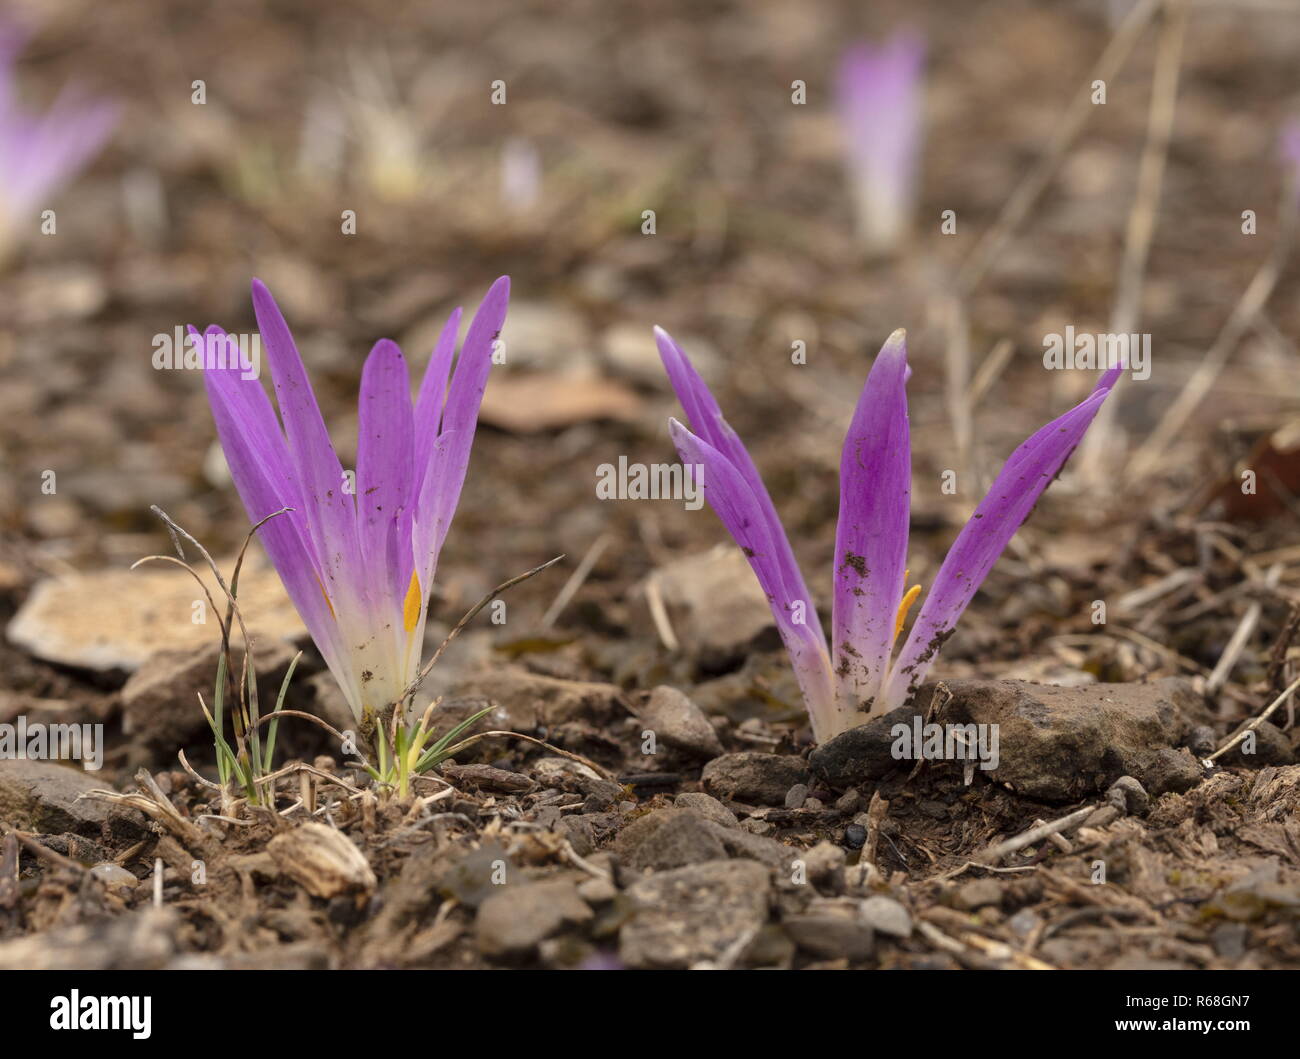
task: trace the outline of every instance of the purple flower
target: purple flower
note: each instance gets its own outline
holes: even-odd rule
[[[1279,137],[1279,150],[1283,163],[1290,168],[1289,176],[1300,185],[1300,118],[1291,118],[1284,124]]]
[[[470,325],[453,374],[452,364],[462,310],[455,310],[439,337],[413,405],[406,362],[394,341],[377,341],[364,364],[360,386],[358,455],[355,476],[345,473],[329,437],[301,359],[282,315],[266,286],[254,279],[251,298],[271,369],[279,419],[258,379],[250,376],[233,339],[214,326],[205,332],[205,382],[217,430],[233,480],[253,523],[285,507],[294,511],[269,520],[260,531],[261,539],[296,608],[359,721],[400,700],[418,672],[429,595],[437,559],[460,496],[495,341],[504,323],[510,283],[505,276],[494,282]]]
[[[117,121],[118,107],[106,101],[78,101],[74,90],[64,89],[44,116],[35,116],[20,109],[15,90],[14,65],[26,39],[20,32],[9,26],[0,28],[0,229],[10,229],[29,220],[35,225],[38,211],[49,206],[48,197],[71,179],[101,148]],[[0,231],[0,240],[7,241],[9,233]]]
[[[860,238],[873,254],[894,250],[909,227],[915,203],[922,132],[923,72],[926,42],[918,35],[901,32],[879,47],[861,43],[847,51],[840,62],[836,99],[846,144],[846,159]]]
[[[874,362],[847,433],[841,459],[841,500],[835,550],[832,638],[828,644],[779,518],[743,443],[722,416],[717,403],[680,348],[662,329],[655,329],[660,355],[692,429],[670,419],[670,430],[683,462],[693,469],[712,507],[744,552],[768,599],[804,696],[816,738],[819,742],[904,704],[924,680],[942,646],[993,565],[1082,437],[1123,368],[1107,371],[1089,398],[1036,432],[1013,453],[945,558],[909,635],[895,658],[892,648],[921,587],[906,588],[906,555],[909,528],[910,446],[905,384],[909,376],[903,330],[892,333]]]

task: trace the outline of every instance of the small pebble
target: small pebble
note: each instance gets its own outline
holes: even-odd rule
[[[784,803],[786,809],[799,809],[804,805],[808,797],[808,785],[801,783],[797,783],[790,787],[785,796]]]
[[[139,884],[139,880],[129,871],[119,865],[109,862],[94,865],[90,870],[91,875],[110,888],[123,886],[133,888]]]
[[[852,850],[861,850],[865,845],[867,837],[867,832],[865,828],[858,824],[851,824],[845,829],[844,840],[846,847]]]

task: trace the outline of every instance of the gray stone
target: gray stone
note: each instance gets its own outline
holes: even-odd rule
[[[475,939],[480,952],[490,959],[502,961],[522,960],[532,955],[540,942],[565,928],[583,924],[592,918],[593,912],[569,880],[557,880],[509,886],[485,900],[477,911]]]
[[[811,913],[787,917],[782,923],[783,928],[801,950],[824,959],[845,959],[855,962],[866,959],[871,955],[874,944],[874,935],[871,927],[847,915],[826,913]]]
[[[803,807],[808,798],[808,785],[803,783],[798,783],[791,787],[786,793],[784,804],[786,809],[798,809]]]
[[[619,834],[613,847],[623,864],[634,870],[663,870],[726,857],[728,852],[716,832],[728,830],[686,809],[658,809],[628,824]]]
[[[624,965],[634,968],[687,968],[704,960],[715,960],[734,945],[757,934],[767,921],[771,890],[768,870],[756,862],[744,860],[707,862],[649,876],[633,885],[627,892],[637,909],[620,928],[619,951]]]
[[[859,919],[878,933],[904,938],[910,936],[912,929],[912,921],[910,915],[904,906],[892,898],[877,895],[867,898],[859,907]]]
[[[528,733],[539,727],[552,727],[566,722],[577,721],[598,724],[611,719],[623,701],[622,691],[615,685],[597,682],[573,681],[533,673],[519,666],[500,665],[470,674],[449,691],[448,697],[436,715],[449,727],[491,704],[497,708],[484,719],[493,727]]]
[[[174,649],[192,652],[209,649],[219,638],[219,622],[209,613],[207,623],[196,624],[191,620],[196,600],[208,605],[202,589],[183,571],[154,564],[138,570],[110,570],[72,574],[39,582],[4,631],[8,639],[38,657],[64,665],[101,671],[133,672],[159,650]],[[293,641],[306,632],[273,569],[251,560],[240,574],[239,603],[258,648],[268,648],[272,640]],[[198,571],[219,606],[224,606],[224,597],[206,568]],[[234,561],[217,558],[218,565],[228,576]],[[197,711],[196,699],[189,702]]]
[[[657,738],[669,746],[699,757],[712,758],[722,754],[723,748],[715,730],[705,714],[686,695],[674,688],[662,685],[653,689],[644,703],[636,708],[637,717],[646,728],[654,732]]]
[[[108,803],[79,797],[90,790],[106,788],[109,784],[96,773],[47,761],[19,760],[0,760],[0,819],[12,826],[43,834],[60,834],[71,832],[89,836],[98,835],[108,816]]]
[[[983,907],[1001,905],[1002,891],[997,881],[987,878],[968,881],[959,887],[953,897],[954,907],[964,911],[974,911]]]
[[[1223,765],[1261,768],[1267,765],[1284,766],[1294,763],[1295,755],[1287,734],[1267,720],[1257,726],[1254,732],[1252,753],[1245,752],[1248,743],[1252,741],[1250,735],[1222,757]]]
[[[1114,683],[1075,688],[991,680],[955,680],[946,683],[952,696],[935,720],[940,724],[998,724],[1001,750],[997,768],[984,774],[1027,797],[1058,802],[1073,801],[1106,788],[1123,774],[1136,778],[1151,796],[1185,789],[1199,780],[1199,771],[1187,750],[1177,751],[1205,710],[1203,700],[1183,678],[1167,678],[1149,683]]]
[[[808,759],[813,773],[833,788],[840,789],[872,784],[896,769],[911,769],[914,763],[909,760],[899,760],[891,753],[896,739],[891,730],[898,724],[911,725],[917,713],[916,706],[906,705],[833,737],[816,748]],[[929,692],[923,688],[917,701],[929,702]]]
[[[827,841],[821,841],[801,854],[798,858],[803,860],[808,882],[832,893],[841,893],[844,888],[847,853],[840,847]]]
[[[1106,792],[1107,802],[1121,812],[1132,815],[1145,815],[1150,805],[1150,797],[1140,783],[1131,776],[1122,776],[1114,782]]]
[[[681,643],[701,667],[712,670],[736,662],[757,649],[776,648],[780,643],[768,600],[739,549],[729,545],[703,553],[676,559],[651,573]]]
[[[169,755],[198,737],[211,743],[211,730],[198,702],[200,693],[209,710],[213,709],[214,689],[221,649],[219,641],[211,641],[199,649],[167,649],[154,653],[131,675],[121,693],[123,729],[138,746]],[[261,713],[266,714],[274,707],[285,673],[297,650],[282,641],[273,639],[255,644],[253,654]],[[243,663],[243,649],[231,646],[230,661],[237,686]],[[228,718],[233,703],[228,697],[223,711]]]
[[[673,804],[674,808],[689,810],[706,819],[725,827],[736,827],[738,822],[736,815],[715,798],[702,792],[686,792],[676,796]]]
[[[784,804],[786,793],[793,785],[806,782],[809,777],[808,767],[802,758],[752,751],[724,754],[712,760],[702,770],[701,779],[705,787],[714,794],[745,803],[779,806]]]

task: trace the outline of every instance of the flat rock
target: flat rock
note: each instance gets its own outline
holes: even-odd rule
[[[739,823],[736,815],[715,798],[702,792],[687,792],[676,795],[672,807],[690,811],[721,826],[733,828]]]
[[[97,835],[108,816],[108,803],[89,799],[77,800],[79,796],[92,789],[104,789],[110,785],[96,773],[50,761],[17,760],[0,760],[0,819],[13,826],[43,834],[59,834],[70,832],[86,835]]]
[[[892,731],[896,724],[911,724],[919,707],[909,704],[846,731],[822,743],[809,755],[809,765],[813,774],[835,789],[841,790],[875,782],[896,769],[912,769],[914,761],[894,758],[892,749],[896,741]],[[928,708],[933,690],[931,685],[925,685],[913,701]]]
[[[186,571],[156,564],[135,570],[110,570],[73,574],[38,582],[7,628],[7,639],[37,657],[60,664],[98,671],[135,671],[152,655],[163,649],[200,650],[220,640],[220,623],[216,615],[205,613],[206,623],[193,622],[196,600],[209,612],[206,597]],[[305,636],[305,629],[272,568],[248,561],[240,577],[239,602],[251,635],[259,642],[278,640],[293,642]],[[209,572],[196,566],[218,605],[224,607],[224,598]],[[218,560],[219,566],[228,578],[234,560]]]
[[[611,718],[623,702],[622,690],[616,685],[598,682],[573,681],[533,673],[519,666],[506,665],[477,671],[458,684],[435,716],[438,723],[453,724],[489,703],[497,707],[485,719],[492,727],[528,733],[539,727],[550,727],[567,722],[580,721],[596,724]]]
[[[643,703],[634,706],[634,711],[644,727],[654,733],[656,738],[669,746],[699,757],[712,758],[721,755],[724,751],[716,731],[702,710],[682,692],[669,686],[662,685],[653,689]]]
[[[714,794],[744,803],[780,806],[784,805],[786,794],[794,785],[808,782],[809,770],[807,763],[799,757],[752,751],[743,751],[719,756],[710,761],[702,770],[701,779],[706,788]]]
[[[1073,801],[1107,787],[1122,776],[1131,775],[1153,796],[1186,789],[1200,777],[1189,752],[1177,750],[1204,713],[1204,705],[1187,680],[1169,677],[1148,683],[1103,683],[1079,688],[993,680],[955,680],[946,683],[952,697],[936,718],[939,723],[999,725],[999,766],[985,774],[1026,796],[1056,802]]]
[[[209,709],[213,708],[214,687],[221,650],[219,641],[211,640],[197,647],[164,649],[149,656],[128,679],[122,690],[123,730],[139,746],[168,755],[201,734],[210,742],[210,728],[197,699],[200,692]],[[273,707],[288,667],[297,652],[293,646],[281,640],[255,643],[253,657],[257,672],[258,695],[261,712],[269,712]],[[231,664],[235,667],[236,681],[243,664],[243,645],[231,647]],[[226,702],[227,716],[231,704]]]
[[[780,643],[768,601],[741,550],[725,544],[703,553],[674,560],[651,574],[667,610],[675,633],[684,650],[703,668],[720,667],[736,661],[755,650],[778,647]]]
[[[614,847],[621,863],[634,870],[669,870],[704,861],[724,859],[728,853],[716,831],[718,825],[687,809],[670,808],[656,810],[631,822],[618,835]]]
[[[823,959],[847,959],[851,961],[862,961],[870,956],[874,946],[874,934],[870,926],[848,915],[815,912],[787,917],[782,923],[783,928],[801,950]]]
[[[580,896],[574,883],[566,879],[510,886],[488,898],[480,905],[476,920],[476,942],[480,951],[490,959],[508,961],[525,959],[533,954],[540,942],[567,927],[583,924],[592,918],[593,911]]]
[[[687,968],[703,960],[716,960],[730,947],[760,930],[767,920],[772,888],[767,867],[749,860],[717,860],[654,874],[635,883],[627,892],[637,910],[620,928],[619,951],[622,962],[630,968]]]
[[[904,938],[910,936],[912,929],[911,916],[903,905],[889,897],[878,895],[867,898],[859,907],[859,919],[878,933]]]

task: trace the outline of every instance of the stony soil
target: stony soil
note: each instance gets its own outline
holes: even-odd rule
[[[1122,456],[1098,486],[1066,470],[985,584],[923,692],[894,722],[1000,725],[998,767],[897,760],[880,722],[815,749],[763,598],[712,514],[673,503],[595,500],[600,463],[672,459],[664,423],[676,411],[649,333],[663,323],[697,359],[765,475],[814,593],[828,590],[840,441],[872,352],[895,326],[909,327],[914,461],[911,578],[927,585],[987,477],[1021,438],[1082,395],[1091,379],[1040,367],[1043,332],[1107,326],[1147,117],[1156,35],[1148,33],[966,310],[974,369],[1006,340],[1014,353],[974,407],[968,452],[954,444],[943,321],[953,276],[1045,145],[1112,32],[1095,4],[847,4],[396,4],[382,16],[296,0],[265,9],[146,0],[128,5],[56,4],[21,69],[24,91],[45,100],[74,75],[128,107],[115,141],[59,205],[59,238],[35,241],[6,266],[0,325],[0,722],[103,723],[104,768],[0,760],[0,967],[1300,967],[1300,767],[1290,706],[1256,728],[1249,750],[1206,760],[1294,679],[1300,555],[1295,542],[1296,301],[1294,268],[1154,471],[1134,482]],[[491,381],[465,495],[441,561],[427,649],[491,586],[563,552],[565,563],[510,592],[504,625],[482,616],[450,648],[428,682],[447,725],[490,702],[495,735],[420,783],[406,803],[377,796],[343,749],[306,722],[283,722],[278,761],[313,766],[281,779],[273,812],[223,800],[180,765],[211,781],[214,755],[195,696],[212,684],[216,625],[191,622],[194,589],[178,571],[125,569],[170,543],[148,506],[159,504],[228,564],[248,525],[222,466],[198,378],[150,368],[151,336],[187,322],[251,329],[247,278],[260,275],[283,301],[345,462],[354,455],[360,358],[380,334],[397,337],[419,365],[446,313],[510,273],[509,362]],[[1197,5],[1186,34],[1177,118],[1141,310],[1159,357],[1152,379],[1120,391],[1117,426],[1137,445],[1183,388],[1270,247],[1282,179],[1274,144],[1293,80],[1300,21],[1284,13],[1217,14]],[[895,261],[864,262],[852,239],[827,78],[846,38],[891,28],[905,13],[932,39],[922,219],[958,210],[957,236],[919,232]],[[345,123],[375,71],[412,110],[425,184],[404,193],[365,173],[365,138],[349,125],[339,166],[301,161],[308,112]],[[254,560],[243,594],[267,688],[306,647],[286,704],[347,726],[346,709],[275,582]],[[522,217],[501,209],[494,180],[503,139],[535,140],[546,171],[542,203]],[[543,618],[586,555],[591,573],[550,623]],[[1268,470],[1258,496],[1239,493],[1241,461]],[[1239,629],[1246,639],[1224,680],[1210,678]],[[1006,841],[1062,818],[1067,826],[1012,850]],[[941,472],[964,459],[957,495],[940,490]],[[793,78],[813,87],[807,109],[788,104]],[[492,108],[487,85],[508,79],[511,103]],[[358,236],[340,236],[340,210],[358,210]],[[1245,208],[1259,211],[1260,236],[1239,235]],[[640,210],[654,206],[660,230],[641,236]],[[189,103],[193,78],[207,77],[208,104]],[[790,365],[793,340],[813,351],[807,366]]]

